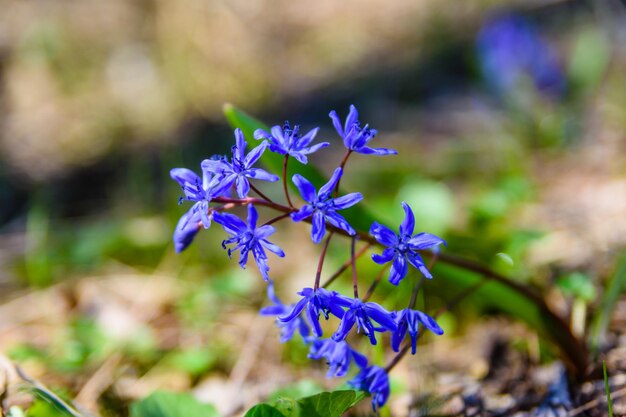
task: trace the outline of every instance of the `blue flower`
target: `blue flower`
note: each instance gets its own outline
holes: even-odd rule
[[[201,178],[191,170],[184,168],[175,168],[170,171],[171,178],[178,182],[184,193],[179,202],[180,204],[185,200],[196,202],[181,218],[176,227],[173,237],[176,252],[180,253],[191,243],[198,232],[201,224],[206,230],[211,226],[211,215],[209,212],[209,204],[213,198],[224,193],[225,189],[220,185],[218,178],[213,178],[208,171],[203,169],[203,177]]]
[[[380,254],[373,254],[372,258],[377,264],[382,264],[393,261],[389,277],[389,281],[396,286],[408,274],[408,266],[407,261],[414,267],[418,269],[427,278],[432,278],[421,257],[417,252],[417,250],[429,249],[441,244],[446,244],[444,240],[434,235],[426,233],[420,233],[413,236],[415,221],[413,213],[410,207],[405,202],[401,202],[405,212],[405,218],[400,227],[397,235],[390,229],[376,222],[373,223],[370,229],[370,234],[380,243],[388,247]]]
[[[357,232],[351,227],[343,216],[335,212],[350,207],[363,199],[362,193],[351,193],[338,198],[331,198],[332,193],[342,174],[342,168],[337,168],[334,172],[330,180],[316,193],[315,187],[307,180],[299,174],[294,175],[292,179],[299,191],[302,197],[308,204],[304,205],[299,211],[290,214],[293,221],[298,222],[307,218],[313,216],[311,237],[314,243],[319,243],[323,238],[326,231],[326,221],[337,228],[341,229],[353,236]]]
[[[229,213],[214,212],[213,217],[214,221],[222,226],[232,237],[222,242],[222,246],[226,249],[226,245],[235,244],[234,248],[228,250],[229,258],[234,250],[241,250],[239,262],[240,266],[245,269],[247,262],[249,252],[252,252],[255,261],[264,279],[269,280],[266,249],[281,257],[285,256],[284,252],[277,246],[265,239],[275,232],[275,228],[266,224],[257,228],[258,213],[252,204],[248,204],[248,212],[247,223],[243,221],[236,216]]]
[[[374,412],[378,408],[382,407],[387,401],[390,394],[390,390],[388,374],[386,372],[383,368],[376,366],[371,366],[364,369],[353,379],[347,382],[348,384],[358,390],[368,391],[372,396],[372,405]]]
[[[332,339],[336,341],[344,340],[356,322],[358,333],[362,329],[364,334],[368,336],[372,345],[376,345],[377,343],[375,332],[395,331],[397,327],[393,314],[374,302],[364,302],[359,299],[354,299],[342,296],[337,299],[337,304],[348,308],[344,313],[340,324],[336,332],[333,334]],[[372,320],[373,320],[383,327],[375,327]]]
[[[393,350],[398,352],[402,341],[408,332],[411,338],[412,344],[412,354],[416,354],[416,346],[420,323],[425,327],[437,335],[442,335],[444,332],[432,317],[418,310],[404,309],[396,314],[397,330],[392,335],[391,341]]]
[[[310,330],[304,319],[300,317],[297,317],[291,321],[287,322],[284,322],[278,319],[278,316],[282,316],[290,313],[295,305],[288,306],[282,303],[280,299],[276,295],[274,289],[273,281],[269,280],[268,284],[267,293],[269,298],[275,305],[265,307],[260,310],[260,315],[271,316],[277,316],[276,323],[281,330],[280,337],[280,342],[283,343],[291,340],[297,329],[303,338],[307,338],[310,334]]]
[[[351,151],[364,154],[383,155],[397,154],[396,150],[385,148],[372,148],[366,145],[373,139],[377,133],[376,129],[372,129],[367,125],[361,127],[358,118],[358,112],[354,105],[350,105],[350,110],[343,127],[337,114],[334,110],[328,113],[338,134],[342,137],[345,147]]]
[[[220,179],[220,188],[228,189],[234,182],[236,185],[237,193],[240,198],[246,197],[250,189],[248,178],[274,182],[279,180],[279,177],[259,168],[252,168],[267,147],[267,142],[263,142],[258,146],[245,155],[245,149],[247,145],[244,135],[240,129],[235,129],[236,145],[232,147],[232,162],[229,162],[225,159],[213,160],[209,159],[202,161],[202,168],[211,173],[218,175]]]
[[[312,342],[308,356],[309,358],[317,360],[325,358],[329,366],[327,377],[341,377],[346,375],[352,362],[356,363],[361,368],[365,368],[368,362],[367,358],[363,355],[350,347],[348,343],[344,341],[335,341],[331,339],[318,339]]]
[[[257,129],[254,133],[255,139],[267,139],[269,142],[269,149],[273,152],[285,155],[287,154],[293,157],[303,164],[307,164],[308,160],[307,155],[316,151],[329,145],[327,141],[308,147],[315,137],[319,129],[318,127],[310,131],[304,136],[300,136],[300,130],[297,124],[292,130],[286,121],[282,128],[278,125],[271,128],[271,134],[261,129]]]
[[[505,14],[495,16],[488,20],[480,31],[476,42],[482,70],[486,80],[493,88],[499,92],[509,93],[517,87],[523,76],[529,77],[539,91],[554,96],[560,96],[566,89],[566,78],[558,62],[555,52],[542,38],[531,22],[521,16]]]
[[[297,302],[289,313],[278,318],[281,322],[288,323],[297,319],[301,312],[306,308],[307,321],[313,326],[313,332],[316,337],[321,337],[323,333],[319,321],[319,315],[323,314],[327,320],[330,313],[339,318],[343,317],[344,310],[337,303],[338,298],[341,297],[338,293],[319,288],[315,290],[311,288],[305,288],[297,294],[302,296],[301,300]]]

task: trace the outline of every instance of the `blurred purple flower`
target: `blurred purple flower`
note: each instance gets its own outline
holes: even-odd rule
[[[383,406],[386,402],[390,394],[389,378],[387,373],[384,369],[377,366],[371,366],[364,369],[351,380],[347,383],[356,389],[369,392],[372,396],[372,406],[374,411]]]
[[[373,254],[372,259],[379,264],[384,264],[388,262],[393,261],[389,277],[389,281],[396,286],[408,274],[408,263],[419,270],[427,278],[432,278],[431,274],[426,267],[421,257],[416,251],[432,248],[442,244],[446,244],[444,240],[434,235],[426,233],[420,233],[413,236],[415,221],[413,213],[410,207],[404,202],[401,203],[405,212],[405,218],[399,228],[399,235],[388,228],[376,222],[373,223],[370,229],[370,233],[378,242],[387,247],[381,254]]]
[[[265,239],[276,231],[274,227],[266,225],[257,228],[258,213],[253,205],[249,203],[248,212],[247,223],[243,221],[233,214],[216,212],[213,215],[214,221],[222,226],[232,237],[222,242],[222,246],[226,249],[226,245],[235,244],[234,248],[228,250],[228,256],[230,257],[233,251],[241,250],[239,262],[240,266],[245,269],[247,262],[249,252],[252,252],[255,261],[264,279],[269,280],[266,249],[283,258],[285,255],[281,248]]]
[[[397,154],[397,151],[386,148],[372,148],[366,145],[377,135],[377,130],[369,128],[368,124],[361,128],[358,118],[358,111],[354,105],[350,105],[350,110],[343,127],[335,110],[331,111],[329,115],[338,134],[342,137],[345,147],[350,150],[358,153],[376,155],[386,155]]]
[[[260,310],[261,315],[277,317],[276,322],[277,326],[281,329],[280,338],[280,342],[283,343],[291,340],[297,329],[303,338],[307,338],[310,334],[310,330],[304,319],[300,317],[298,317],[288,322],[284,322],[278,319],[279,316],[283,316],[289,314],[295,305],[285,305],[275,294],[273,281],[269,280],[268,284],[267,293],[268,297],[273,303],[273,305],[265,307]]]
[[[543,93],[552,96],[559,96],[564,93],[566,86],[566,79],[563,71],[559,65],[555,51],[544,40],[531,22],[519,15],[506,14],[493,17],[486,22],[478,35],[476,43],[481,67],[486,81],[497,91],[503,93],[511,92],[517,85],[521,77],[525,75],[531,78],[536,88]]]
[[[236,145],[232,147],[232,162],[228,162],[226,158],[215,160],[209,159],[202,161],[202,169],[217,175],[220,180],[220,188],[228,189],[234,182],[236,185],[237,193],[240,198],[245,198],[250,190],[250,186],[248,178],[274,182],[279,180],[279,177],[259,168],[251,168],[262,155],[267,146],[265,141],[245,155],[245,149],[247,145],[245,138],[241,130],[238,127],[234,132],[236,140]]]
[[[356,232],[343,216],[339,215],[336,211],[345,209],[352,206],[363,199],[362,193],[351,193],[341,197],[335,198],[331,198],[332,193],[342,174],[342,168],[337,168],[328,182],[320,188],[319,192],[316,192],[315,188],[309,181],[299,174],[294,175],[292,179],[299,191],[303,199],[308,203],[301,208],[296,212],[290,214],[293,221],[298,222],[307,218],[313,216],[311,237],[314,243],[319,243],[324,237],[326,230],[326,220],[332,225],[347,232],[351,235],[357,234]]]
[[[329,145],[327,141],[308,147],[313,140],[318,132],[319,128],[315,128],[302,137],[300,134],[300,128],[296,124],[292,130],[289,124],[290,123],[286,122],[282,128],[278,125],[271,128],[271,134],[261,129],[257,129],[254,133],[255,139],[267,139],[269,142],[269,149],[273,152],[285,155],[287,154],[293,157],[303,164],[307,164],[308,160],[307,155],[316,152],[316,151]]]
[[[329,366],[327,377],[342,377],[346,375],[352,362],[361,368],[365,368],[368,363],[367,358],[363,355],[350,347],[348,343],[344,341],[337,342],[332,339],[317,339],[312,342],[308,356],[309,358],[317,360],[325,358]]]
[[[417,336],[418,336],[420,323],[425,327],[437,335],[442,335],[444,332],[432,317],[418,310],[405,309],[395,313],[397,328],[392,335],[391,342],[393,350],[397,352],[399,351],[401,342],[403,341],[407,333],[409,334],[412,342],[412,354],[416,353]]]

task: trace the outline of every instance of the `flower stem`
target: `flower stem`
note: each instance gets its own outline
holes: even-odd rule
[[[290,216],[290,213],[284,213],[271,219],[264,223],[264,227],[266,225],[270,225]]]
[[[314,290],[317,290],[319,288],[321,273],[329,244],[334,232],[330,232],[330,233],[324,244],[318,263],[315,280],[314,286]]]
[[[358,286],[357,279],[356,260],[355,253],[356,237],[353,237],[351,243],[351,263],[354,297],[356,299],[358,299]]]
[[[343,171],[350,155],[351,155],[352,151],[353,150],[347,149],[346,153],[344,155],[340,164],[340,167]],[[335,199],[338,196],[341,179],[340,177],[335,187],[334,194]]]
[[[287,201],[290,208],[294,207],[290,198],[290,197],[287,184],[287,170],[289,158],[289,154],[286,154],[283,163],[283,188],[285,195]]]

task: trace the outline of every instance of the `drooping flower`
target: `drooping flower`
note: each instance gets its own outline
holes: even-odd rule
[[[392,333],[391,343],[393,350],[397,352],[399,351],[401,342],[403,341],[408,331],[412,342],[412,354],[416,353],[417,338],[418,336],[420,323],[425,327],[437,335],[441,335],[445,332],[443,330],[432,317],[418,310],[405,309],[396,313],[397,330]]]
[[[342,137],[345,147],[351,151],[364,154],[377,155],[386,155],[397,154],[396,150],[385,148],[372,148],[366,145],[377,135],[377,130],[369,128],[368,124],[362,128],[358,119],[358,111],[354,105],[350,105],[350,110],[343,127],[340,120],[335,110],[328,113],[338,134]]]
[[[351,380],[347,382],[348,384],[358,390],[368,391],[372,396],[372,406],[374,411],[381,407],[386,403],[390,393],[389,378],[387,373],[383,368],[376,366],[371,366],[364,369]]]
[[[321,337],[323,334],[319,320],[320,313],[328,320],[330,314],[339,318],[343,317],[344,311],[337,302],[340,296],[338,293],[321,288],[315,290],[311,288],[305,288],[298,294],[303,297],[297,302],[289,313],[283,316],[279,317],[279,320],[285,323],[289,323],[297,318],[304,309],[308,323],[312,325],[315,337]]]
[[[561,96],[566,90],[566,78],[563,70],[558,63],[557,55],[531,22],[520,15],[506,14],[501,14],[490,17],[480,31],[476,43],[480,63],[485,79],[497,92],[509,94],[514,91],[524,76],[534,83],[535,88],[542,93],[552,96]]]
[[[315,188],[309,181],[299,174],[294,175],[292,179],[299,191],[303,199],[308,203],[301,208],[296,212],[290,214],[293,221],[298,222],[307,218],[313,216],[311,237],[314,243],[319,243],[323,238],[326,231],[326,220],[332,225],[347,232],[351,235],[357,234],[356,232],[343,216],[339,215],[336,211],[345,209],[354,205],[363,199],[362,194],[357,192],[348,194],[337,198],[331,198],[334,189],[342,174],[342,168],[337,168],[328,182],[320,188],[319,192],[316,192]]]
[[[255,139],[267,139],[269,142],[269,149],[273,152],[285,155],[290,155],[303,164],[307,164],[308,160],[307,155],[316,152],[316,151],[329,145],[327,141],[308,147],[313,140],[318,132],[319,128],[315,128],[302,137],[300,134],[300,129],[297,124],[292,129],[287,121],[282,128],[278,125],[271,128],[271,134],[261,129],[257,129],[254,133]]]
[[[232,162],[228,162],[226,158],[217,160],[206,159],[202,163],[202,167],[209,172],[218,175],[220,179],[220,188],[229,188],[233,183],[236,184],[237,193],[240,198],[245,198],[249,192],[250,188],[250,184],[248,178],[274,182],[279,180],[279,177],[259,168],[251,168],[262,155],[267,146],[267,142],[263,142],[258,146],[253,149],[246,155],[245,150],[247,143],[241,129],[235,129],[236,144],[232,148]]]
[[[418,269],[426,278],[432,278],[431,274],[428,270],[417,251],[432,248],[442,244],[446,244],[444,240],[434,235],[426,233],[413,234],[415,223],[414,215],[410,207],[405,202],[401,202],[405,212],[405,218],[399,228],[399,235],[388,228],[376,222],[373,223],[370,229],[370,234],[380,243],[388,247],[380,254],[373,254],[372,259],[379,264],[384,264],[388,262],[393,261],[389,276],[389,281],[396,286],[408,274],[408,266],[407,261],[414,267]]]
[[[227,251],[230,258],[232,251],[241,250],[239,262],[240,266],[245,269],[247,262],[249,252],[252,252],[255,261],[264,279],[269,280],[266,249],[283,258],[285,255],[281,248],[265,239],[276,231],[274,227],[266,225],[257,228],[258,213],[253,205],[249,203],[248,210],[247,223],[230,213],[226,213],[214,212],[213,217],[214,221],[222,226],[232,237],[222,242],[222,245],[225,249],[227,245],[234,244],[235,246]]]
[[[178,182],[184,193],[179,202],[181,205],[184,200],[192,201],[196,203],[182,216],[177,225],[173,237],[176,252],[179,253],[189,246],[198,232],[201,225],[207,230],[211,224],[211,215],[209,212],[209,204],[213,198],[222,194],[226,191],[220,184],[218,178],[214,178],[207,170],[203,169],[203,177],[201,178],[194,172],[185,168],[175,168],[170,171],[171,178]]]
[[[356,322],[358,333],[362,330],[364,334],[368,336],[372,345],[376,345],[377,343],[375,332],[395,331],[397,326],[392,313],[386,310],[381,306],[373,302],[364,302],[359,299],[355,299],[343,296],[337,298],[337,303],[343,307],[347,307],[337,331],[333,334],[332,339],[336,341],[344,340]],[[379,324],[376,328],[371,320]]]
[[[277,326],[281,329],[280,336],[280,342],[283,343],[291,340],[297,329],[303,338],[307,338],[310,334],[310,330],[304,319],[302,317],[298,317],[288,322],[284,322],[278,319],[278,317],[283,316],[291,312],[294,306],[295,305],[285,305],[276,295],[274,289],[274,283],[270,280],[268,283],[267,293],[268,297],[273,303],[273,305],[265,307],[260,310],[261,315],[277,317],[276,322]]]
[[[363,368],[367,367],[368,362],[367,358],[362,354],[351,348],[349,344],[345,341],[341,341],[337,342],[332,339],[317,339],[312,342],[308,356],[309,358],[317,360],[322,358],[326,359],[329,369],[327,373],[327,377],[342,377],[346,375],[353,361],[358,367]]]

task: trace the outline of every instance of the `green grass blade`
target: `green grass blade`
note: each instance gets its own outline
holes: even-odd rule
[[[608,407],[609,417],[613,417],[612,404],[610,389],[608,378],[608,375],[605,361],[603,361],[603,370],[604,378],[605,390],[607,399],[607,403]]]
[[[616,272],[608,284],[603,296],[600,306],[599,313],[597,314],[593,323],[592,338],[592,344],[594,351],[597,351],[602,343],[604,337],[610,320],[611,315],[614,310],[615,305],[620,297],[626,290],[626,255],[622,255],[617,264]]]

